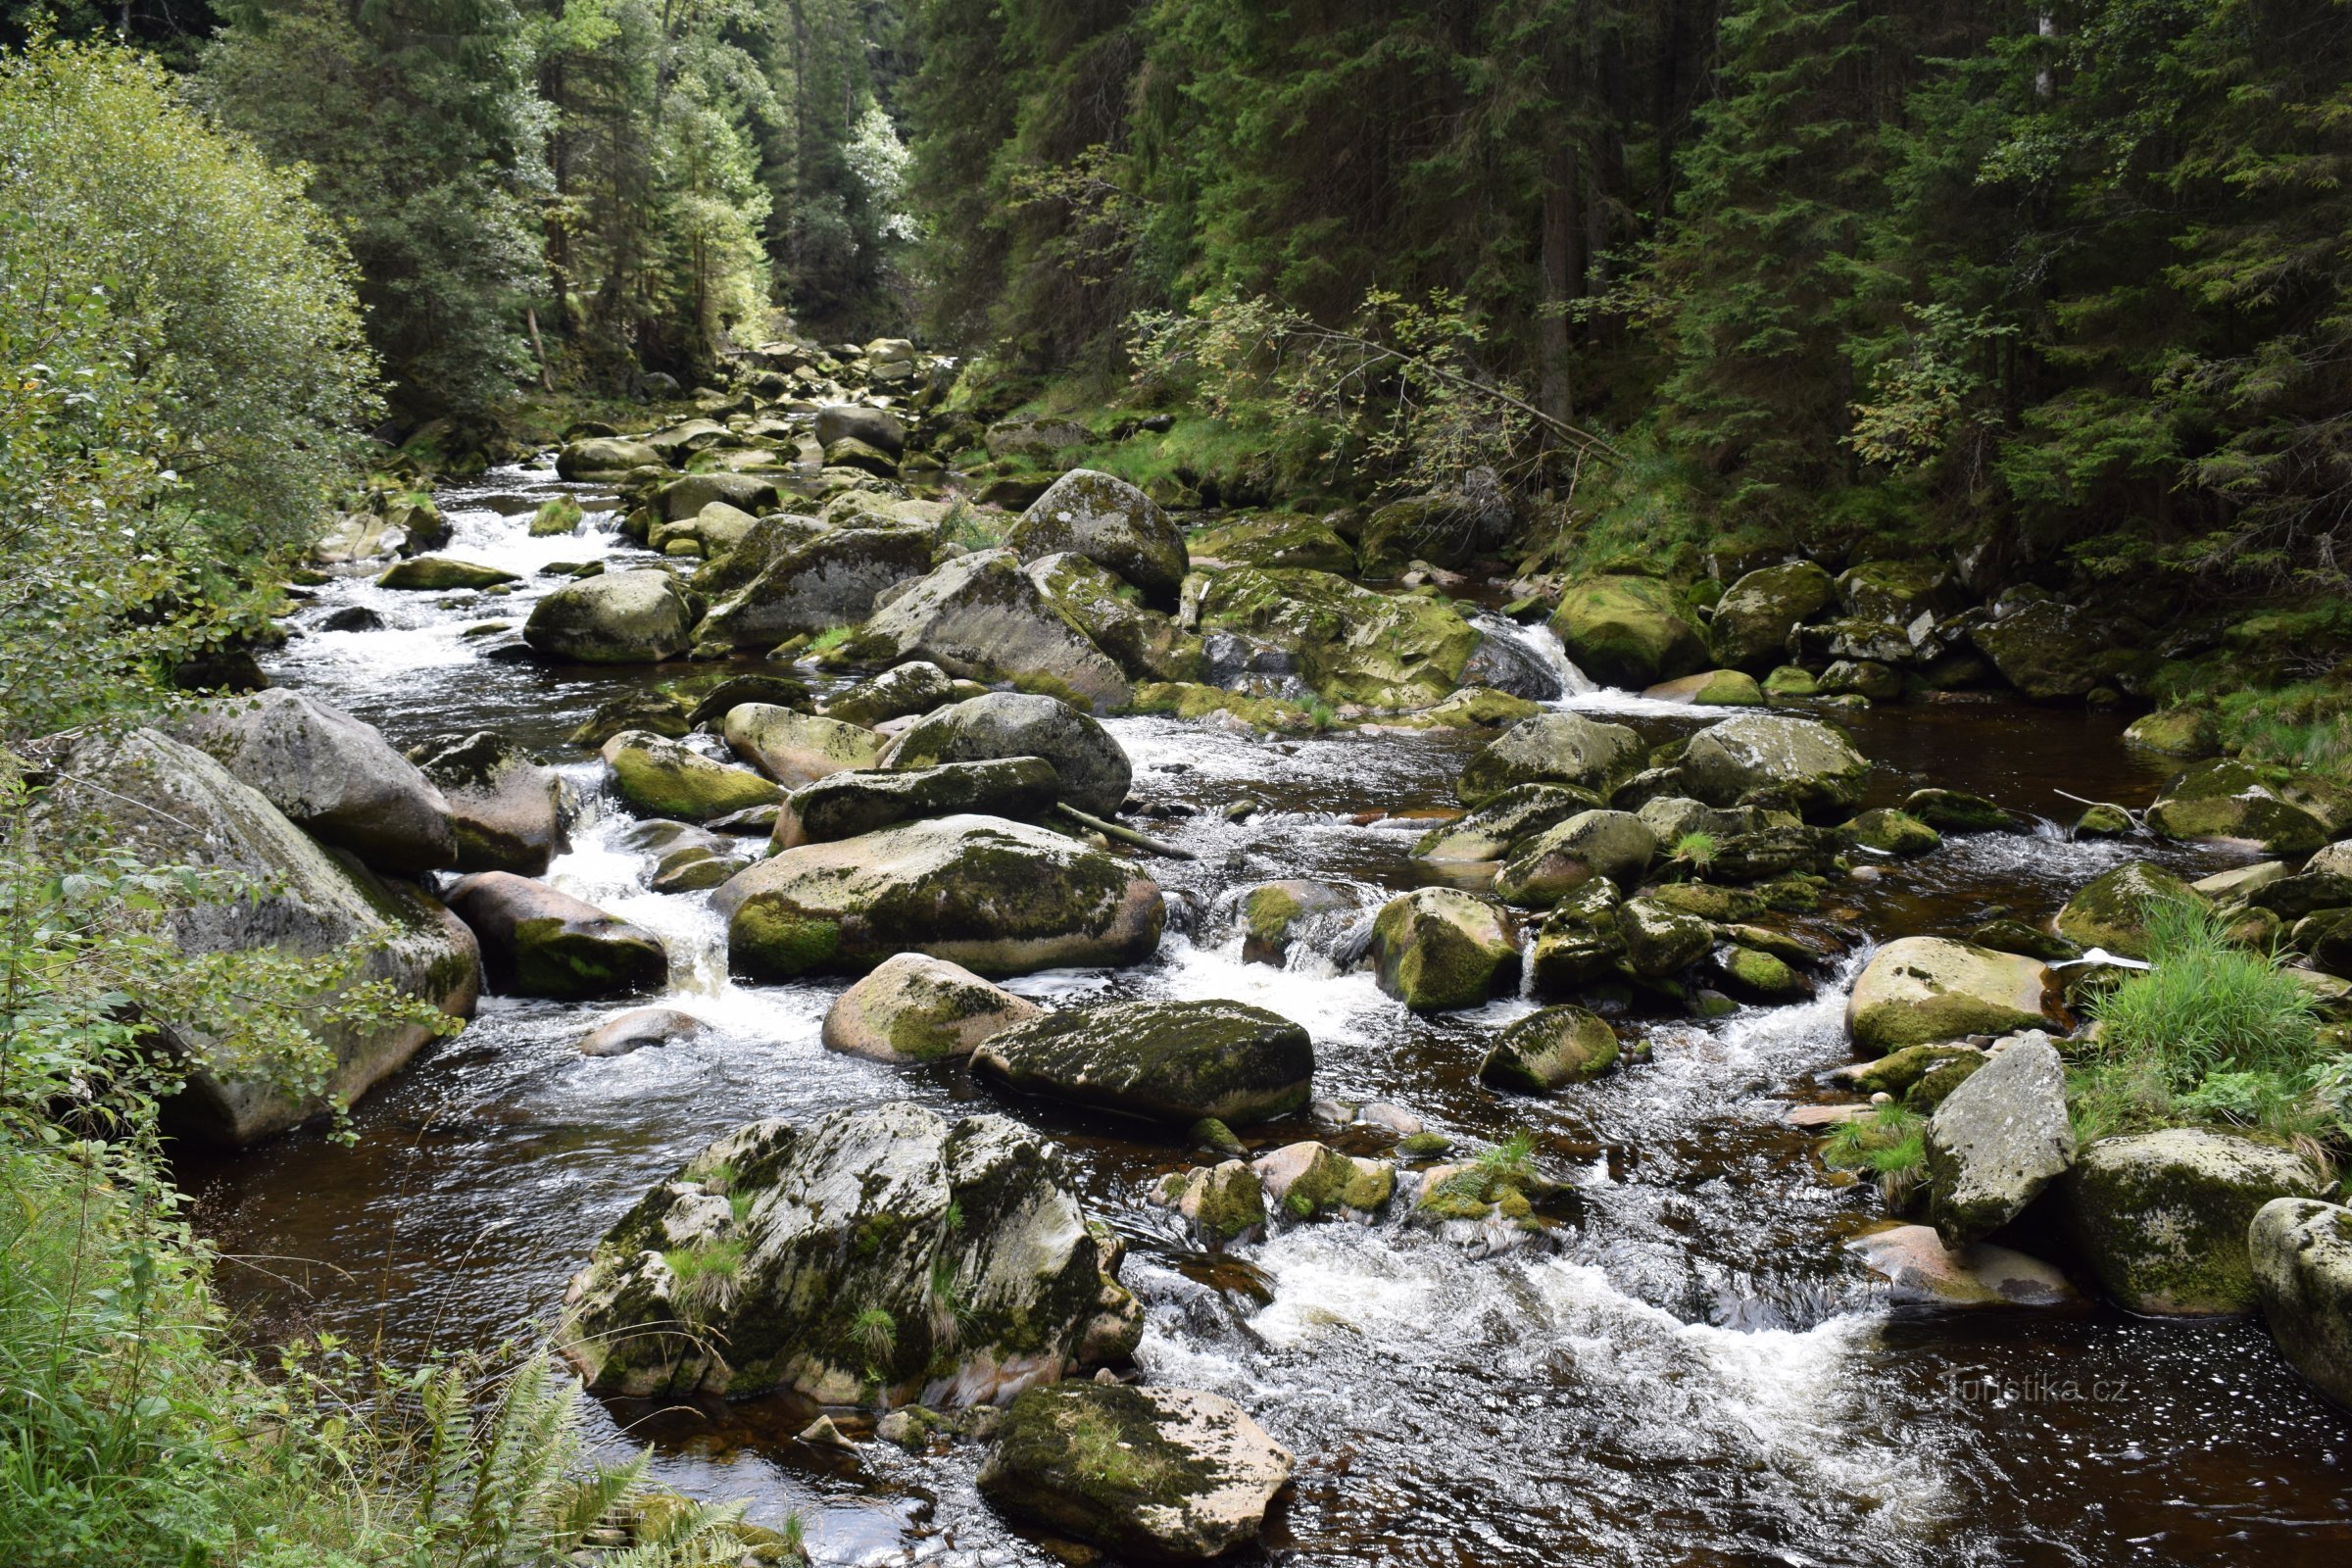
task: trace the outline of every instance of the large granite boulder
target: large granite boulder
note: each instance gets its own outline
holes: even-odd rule
[[[1522,968],[1518,935],[1509,913],[1497,905],[1453,888],[1425,888],[1399,896],[1382,907],[1374,922],[1369,952],[1381,989],[1418,1012],[1471,1006],[1515,989]]]
[[[2105,649],[2083,611],[2060,603],[2042,601],[2026,604],[1973,631],[1973,641],[2006,681],[2027,697],[2042,700],[2082,697],[2101,681],[2100,657]]]
[[[1054,768],[1061,798],[1083,810],[1106,815],[1119,809],[1130,788],[1133,767],[1122,746],[1093,717],[1053,697],[1019,693],[991,693],[932,710],[889,744],[880,760],[890,768],[928,768],[943,764],[1026,757],[1043,759]]]
[[[801,788],[785,799],[773,831],[773,843],[779,851],[804,844],[851,838],[906,821],[967,812],[1031,820],[1051,810],[1059,797],[1059,781],[1053,764],[1033,756],[967,762],[956,762],[904,771],[883,769],[837,772]]]
[[[1914,1046],[1951,1041],[1973,1034],[2002,1034],[2021,1029],[2064,1026],[2055,978],[2039,960],[1942,938],[1903,938],[1878,949],[1853,986],[1846,1013],[1846,1026],[1857,1048],[1880,1055]]]
[[[580,663],[607,664],[656,663],[687,653],[696,614],[685,592],[668,572],[651,569],[607,572],[563,586],[537,602],[521,632],[526,645],[546,658]]]
[[[1781,714],[1743,713],[1712,725],[1690,737],[1680,766],[1691,793],[1709,806],[1730,807],[1751,800],[1786,802],[1812,819],[1837,819],[1859,803],[1873,766],[1839,732],[1818,721]]]
[[[2167,782],[2145,815],[2149,830],[2170,839],[2243,839],[2256,841],[2274,855],[2293,855],[2317,851],[2333,836],[2320,815],[2291,798],[2249,764],[2234,760],[2215,760],[2194,765]]]
[[[640,730],[628,730],[608,739],[600,754],[611,770],[614,790],[630,807],[646,814],[704,822],[783,800],[785,791],[766,777],[709,758],[682,741]]]
[[[2196,899],[2185,882],[2159,867],[2140,862],[2129,862],[2099,875],[2075,893],[2053,920],[2055,934],[2082,949],[2100,948],[2120,956],[2141,959],[2149,958],[2148,907],[2152,904],[2170,902],[2193,903]]]
[[[646,441],[631,438],[604,437],[569,442],[557,453],[557,472],[566,480],[615,478],[637,468],[668,466],[662,453]]]
[[[1604,796],[1639,770],[1646,754],[1639,734],[1627,727],[1572,713],[1544,713],[1521,721],[1471,759],[1457,781],[1457,794],[1466,807],[1481,808],[1510,790],[1529,784],[1565,785]]]
[[[174,725],[179,738],[211,756],[238,779],[261,793],[298,825],[325,843],[350,851],[377,870],[410,875],[456,865],[460,853],[449,801],[416,765],[396,752],[373,727],[302,692],[274,688],[201,704]]]
[[[956,681],[937,665],[924,661],[909,661],[825,701],[823,715],[846,724],[870,728],[893,719],[925,714],[956,700]]]
[[[2247,1236],[2258,1212],[2277,1199],[2325,1199],[2332,1188],[2304,1157],[2291,1150],[2210,1128],[2170,1128],[2148,1133],[2099,1139],[2083,1150],[2060,1189],[2068,1235],[2107,1297],[2128,1310],[2148,1315],[2206,1317],[2248,1314],[2260,1304]]]
[[[554,857],[565,848],[563,783],[554,770],[495,733],[478,732],[427,743],[412,750],[410,758],[448,801],[457,846],[456,867],[463,871],[503,870],[530,876],[543,875]]]
[[[957,557],[901,591],[874,613],[842,652],[851,659],[870,663],[894,663],[912,659],[931,662],[954,675],[983,681],[1004,680],[1027,689],[1064,697],[1085,708],[1106,710],[1130,704],[1133,690],[1116,664],[1046,600],[1010,550],[998,548]]]
[[[1833,585],[1829,572],[1808,561],[1751,570],[1735,581],[1715,606],[1708,630],[1715,657],[1727,665],[1743,670],[1768,670],[1783,662],[1790,630],[1821,612],[1832,599]]]
[[[828,1050],[895,1063],[921,1062],[968,1056],[976,1047],[997,1033],[1043,1015],[1041,1007],[947,961],[911,952],[892,956],[850,987],[833,1004],[822,1024],[822,1042]]]
[[[992,817],[960,815],[900,824],[859,838],[791,848],[744,870],[717,891],[713,906],[729,923],[729,956],[736,973],[763,981],[813,973],[862,973],[895,954],[911,951],[949,959],[983,975],[1004,976],[1061,966],[1104,966],[1138,963],[1156,951],[1165,912],[1158,887],[1129,863],[1047,829]]]
[[[1266,1120],[1305,1106],[1311,1095],[1314,1051],[1304,1028],[1263,1008],[1228,1001],[1124,1003],[1060,1010],[994,1034],[973,1052],[973,1065],[1020,1091],[1183,1127],[1212,1116],[1232,1127]]]
[[[811,715],[767,703],[749,703],[731,708],[722,721],[722,734],[731,750],[787,790],[799,788],[841,771],[876,767],[882,739],[866,728],[829,716]]]
[[[1713,661],[1703,637],[1686,615],[1678,595],[1668,583],[1647,577],[1601,575],[1571,583],[1563,593],[1550,622],[1570,660],[1589,676],[1604,685],[1636,690],[1706,669]]]
[[[820,447],[830,447],[839,441],[854,440],[869,445],[896,460],[904,454],[906,442],[905,427],[897,416],[886,410],[857,405],[828,405],[818,409],[815,416],[813,434]]]
[[[1242,567],[1216,574],[1200,600],[1200,623],[1204,633],[1226,632],[1284,650],[1313,691],[1329,702],[1388,709],[1425,709],[1453,693],[1482,641],[1482,634],[1446,604],[1423,597],[1381,595],[1324,571]]]
[[[1005,542],[1025,563],[1067,551],[1088,558],[1138,589],[1149,603],[1172,610],[1189,565],[1184,532],[1152,499],[1134,486],[1105,473],[1080,468],[1061,474],[1005,532]]]
[[[2249,1251],[2260,1306],[2281,1353],[2321,1391],[2341,1405],[2352,1406],[2352,1210],[2331,1202],[2278,1198],[2260,1209],[2249,1229]]]
[[[823,1403],[954,1405],[1004,1399],[1080,1369],[1126,1359],[1141,1334],[1140,1307],[1114,1277],[1119,1248],[1083,1210],[1059,1148],[1000,1115],[950,1120],[924,1107],[898,1102],[833,1110],[798,1128],[779,1119],[753,1123],[722,1137],[659,1185],[609,1232],[567,1290],[561,1345],[593,1392],[634,1397],[745,1396],[784,1390]]]
[[[655,934],[539,881],[495,870],[467,876],[450,892],[450,906],[479,940],[483,965],[493,991],[568,1000],[582,1000],[658,991],[667,983],[668,961],[664,946]]]
[[[1615,1066],[1620,1054],[1618,1041],[1606,1022],[1585,1008],[1555,1004],[1514,1021],[1502,1031],[1480,1063],[1480,1080],[1495,1088],[1526,1093],[1545,1093],[1603,1074]]]
[[[2076,1145],[2066,1100],[2063,1060],[2044,1035],[2027,1035],[2007,1042],[1944,1098],[1930,1120],[1926,1136],[1929,1218],[1946,1247],[1957,1249],[1978,1242],[2013,1219],[2075,1160]]]
[[[1640,817],[1624,810],[1587,810],[1513,845],[1495,875],[1494,890],[1498,898],[1515,905],[1548,906],[1597,877],[1622,887],[1639,885],[1658,849],[1657,837]]]
[[[1414,846],[1412,857],[1435,861],[1489,861],[1501,858],[1513,846],[1603,804],[1593,792],[1559,785],[1532,784],[1511,787],[1456,820],[1429,830]]]
[[[741,648],[768,648],[794,637],[863,622],[872,613],[877,595],[897,584],[931,571],[933,543],[927,534],[912,530],[838,529],[823,533],[771,561],[747,584],[713,605],[698,631],[699,639]]]
[[[1075,553],[1063,552],[1031,562],[1025,570],[1047,600],[1122,668],[1130,678],[1139,682],[1188,680],[1199,672],[1200,661],[1199,642],[1181,630],[1169,615],[1138,604],[1135,590],[1100,564]]]

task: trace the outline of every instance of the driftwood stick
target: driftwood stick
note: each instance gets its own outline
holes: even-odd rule
[[[1192,852],[1082,811],[1064,803],[1057,803],[1055,809],[1070,819],[1114,839],[1165,858],[1188,860],[1199,858]]]

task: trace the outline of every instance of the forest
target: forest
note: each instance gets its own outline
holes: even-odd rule
[[[2352,0],[0,0],[0,1563],[246,1568],[651,1568],[810,1563],[1913,1564],[2337,1561],[2352,1539]]]

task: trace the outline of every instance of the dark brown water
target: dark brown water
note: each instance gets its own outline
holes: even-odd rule
[[[677,958],[671,999],[715,1026],[706,1043],[589,1060],[574,1043],[613,1007],[490,1000],[476,1022],[362,1103],[354,1149],[298,1136],[240,1157],[188,1162],[200,1224],[231,1257],[221,1281],[260,1336],[329,1327],[406,1358],[548,1322],[565,1282],[610,1222],[680,1160],[738,1122],[893,1097],[1008,1110],[1065,1140],[1092,1203],[1132,1240],[1126,1277],[1147,1303],[1146,1375],[1231,1394],[1299,1456],[1298,1484],[1265,1547],[1281,1561],[1357,1564],[2341,1564],[2352,1560],[2352,1419],[2306,1391],[2256,1324],[2160,1325],[2094,1308],[2067,1315],[1889,1310],[1840,1246],[1880,1216],[1867,1190],[1830,1186],[1782,1113],[1846,1056],[1839,1016],[1858,949],[1809,1004],[1646,1026],[1654,1059],[1549,1101],[1495,1096],[1473,1076],[1486,1037],[1528,1003],[1419,1020],[1315,952],[1282,969],[1242,963],[1216,913],[1221,894],[1272,876],[1324,876],[1359,883],[1368,900],[1422,880],[1410,823],[1357,818],[1446,808],[1465,741],[1391,734],[1268,743],[1155,719],[1115,720],[1145,800],[1181,811],[1154,824],[1201,858],[1153,868],[1198,917],[1138,971],[1037,975],[1015,988],[1054,1002],[1119,996],[1242,998],[1297,1017],[1315,1034],[1321,1095],[1401,1102],[1437,1129],[1479,1144],[1530,1132],[1551,1173],[1570,1181],[1556,1250],[1483,1260],[1396,1227],[1310,1226],[1213,1259],[1198,1252],[1141,1194],[1189,1152],[1117,1124],[974,1087],[953,1071],[906,1072],[822,1052],[817,1027],[837,985],[734,986],[706,897],[648,894],[643,860],[615,851],[593,761],[560,741],[598,701],[653,676],[501,662],[462,627],[521,616],[545,579],[513,597],[450,605],[348,582],[325,589],[305,621],[351,602],[377,608],[389,629],[297,637],[272,671],[378,723],[398,742],[491,727],[569,757],[588,808],[554,880],[666,936]],[[604,1407],[611,1434],[655,1444],[664,1479],[710,1497],[751,1496],[762,1520],[799,1510],[822,1563],[1046,1563],[1054,1559],[995,1517],[973,1491],[974,1450],[911,1459],[881,1444],[837,1456],[793,1442],[808,1411],[773,1399],[707,1408]],[[2077,808],[2056,792],[2144,804],[2163,774],[2126,753],[2116,717],[1958,700],[1840,715],[1884,768],[1886,797],[1935,782],[2062,821]],[[2135,854],[2197,871],[2226,853],[2073,843],[2049,831],[1954,838],[1933,857],[1840,888],[1807,929],[1867,939],[1967,929],[1997,912],[2046,916],[2080,882]],[[481,500],[556,489],[546,472],[506,471],[443,497],[461,535],[449,553],[525,570],[619,549],[611,535],[537,542]],[[1690,714],[1600,692],[1570,700],[1665,737],[1695,723]],[[1263,1148],[1315,1133],[1304,1121],[1252,1131]],[[1247,797],[1261,809],[1237,825],[1217,808]]]

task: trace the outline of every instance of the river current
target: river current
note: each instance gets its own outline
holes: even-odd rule
[[[1157,1174],[1198,1162],[1180,1141],[973,1084],[955,1070],[904,1070],[823,1051],[818,1026],[841,982],[751,987],[730,981],[710,895],[648,892],[649,858],[615,847],[628,816],[601,793],[601,764],[563,737],[605,699],[683,672],[552,667],[503,656],[535,597],[564,580],[542,567],[631,554],[608,495],[559,482],[542,461],[449,487],[439,498],[457,535],[444,553],[522,574],[510,597],[396,593],[356,576],[318,589],[269,672],[379,725],[396,745],[490,728],[562,760],[582,810],[550,881],[662,935],[672,950],[671,1004],[713,1026],[698,1043],[589,1059],[578,1037],[628,1005],[488,998],[464,1035],[435,1047],[356,1107],[356,1147],[302,1134],[240,1155],[185,1158],[198,1225],[222,1250],[221,1289],[258,1337],[328,1328],[403,1361],[545,1324],[597,1239],[651,1184],[732,1126],[889,1098],[1012,1113],[1064,1141],[1089,1202],[1131,1241],[1124,1278],[1147,1304],[1144,1377],[1231,1395],[1298,1456],[1298,1485],[1265,1533],[1267,1558],[1312,1564],[1888,1565],[2352,1562],[2352,1418],[2307,1391],[2256,1323],[2159,1324],[2109,1309],[1947,1312],[1890,1305],[1842,1244],[1885,1218],[1870,1188],[1834,1184],[1787,1111],[1833,1096],[1816,1080],[1844,1061],[1843,990],[1872,942],[2050,914],[2080,883],[2130,857],[2199,874],[2231,862],[2230,851],[2070,841],[2060,828],[1951,837],[1934,854],[1844,885],[1795,926],[1846,951],[1810,1003],[1647,1026],[1651,1059],[1549,1099],[1495,1095],[1474,1075],[1486,1039],[1532,1002],[1416,1019],[1345,960],[1361,935],[1341,922],[1279,967],[1244,962],[1219,900],[1250,883],[1296,875],[1359,882],[1373,901],[1437,874],[1406,854],[1480,739],[1396,732],[1266,740],[1155,717],[1112,719],[1156,833],[1200,858],[1150,862],[1175,906],[1157,958],[1127,972],[1052,972],[1009,983],[1039,1001],[1228,997],[1271,1007],[1310,1029],[1323,1099],[1391,1102],[1472,1147],[1528,1133],[1547,1173],[1572,1185],[1555,1247],[1484,1259],[1400,1225],[1314,1224],[1208,1255],[1144,1196]],[[703,1407],[594,1406],[606,1437],[655,1446],[659,1478],[704,1497],[748,1497],[760,1523],[799,1512],[819,1564],[1043,1564],[1056,1560],[978,1498],[975,1445],[921,1458],[870,1442],[851,1455],[796,1443],[808,1409],[770,1399]],[[2067,794],[2145,805],[2165,769],[2125,750],[2115,717],[1976,698],[1839,714],[1880,767],[1873,804],[1928,783],[1978,792],[2037,818],[2072,819]],[[1492,624],[1563,674],[1563,706],[1605,714],[1660,742],[1703,722],[1690,710],[1590,687],[1544,632]],[[591,511],[579,535],[531,539],[529,510],[567,489]],[[1256,1149],[1316,1136],[1371,1153],[1304,1118],[1251,1131]],[[376,612],[379,629],[329,632],[318,622],[353,605]]]

